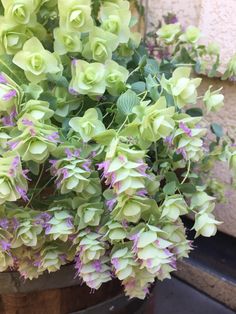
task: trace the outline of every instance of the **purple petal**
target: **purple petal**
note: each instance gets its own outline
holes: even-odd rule
[[[3,84],[7,84],[7,81],[3,74],[0,74],[0,83]]]
[[[7,101],[11,100],[12,98],[16,97],[17,93],[16,90],[10,90],[9,92],[5,94],[2,98],[2,100]]]

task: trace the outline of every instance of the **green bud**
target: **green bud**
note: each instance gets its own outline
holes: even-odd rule
[[[162,40],[167,44],[172,44],[175,40],[178,34],[180,33],[181,29],[180,25],[179,23],[175,23],[173,24],[167,24],[162,26],[157,32],[157,34],[161,40]]]
[[[186,30],[184,34],[183,34],[179,37],[181,41],[186,42],[190,44],[195,44],[200,38],[201,34],[200,30],[196,27],[192,26],[188,26]]]
[[[214,112],[218,110],[224,105],[223,100],[224,102],[224,95],[219,93],[220,92],[222,88],[219,89],[215,91],[211,92],[211,87],[213,86],[210,86],[204,95],[204,96],[203,100],[205,105],[207,109],[207,112],[211,112],[210,111]]]

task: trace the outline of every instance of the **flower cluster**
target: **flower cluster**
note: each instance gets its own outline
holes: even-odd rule
[[[76,275],[92,289],[96,289],[116,276],[121,282],[128,297],[145,298],[154,279],[165,280],[175,270],[177,260],[188,256],[191,246],[181,217],[191,212],[195,215],[194,229],[197,236],[201,235],[209,237],[215,234],[219,223],[213,215],[214,197],[207,194],[207,187],[196,170],[228,153],[231,167],[236,168],[236,153],[233,146],[226,144],[222,150],[219,125],[211,126],[217,138],[213,145],[208,146],[206,135],[208,131],[201,109],[196,107],[199,97],[203,98],[207,111],[215,111],[222,106],[224,96],[210,87],[204,96],[199,96],[197,91],[201,78],[191,78],[191,68],[171,61],[160,62],[149,56],[137,33],[130,32],[135,20],[131,16],[130,3],[125,0],[105,0],[101,1],[79,0],[28,1],[22,0],[1,1],[5,14],[0,19],[0,235],[0,271],[10,269],[19,271],[22,277],[32,279],[46,272],[54,272],[67,263],[74,262]],[[195,45],[200,35],[197,29],[189,27],[183,35],[179,23],[163,27],[158,34],[168,47],[178,38],[181,42]]]

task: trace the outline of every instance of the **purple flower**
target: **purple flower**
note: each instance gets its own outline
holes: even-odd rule
[[[70,149],[68,148],[66,148],[65,151],[67,158],[70,159],[74,156],[73,155]]]
[[[33,262],[33,266],[39,268],[41,266],[42,262],[38,260]]]
[[[78,94],[78,93],[75,89],[71,88],[68,89],[70,90],[68,90],[71,95],[77,96]]]
[[[67,257],[67,255],[65,254],[61,254],[59,255],[59,259],[60,259],[62,263],[66,263]]]
[[[185,133],[187,135],[190,137],[192,136],[192,132],[191,129],[190,129],[186,126],[187,125],[182,122],[180,122],[179,126]]]
[[[0,83],[3,84],[7,84],[7,81],[3,74],[0,74]]]
[[[73,66],[75,66],[77,62],[77,59],[72,59],[71,63],[72,63]]]
[[[20,142],[18,141],[14,141],[16,142],[8,142],[7,144],[11,150],[13,150],[17,147]]]
[[[46,226],[45,230],[45,234],[48,235],[50,232],[52,228],[53,227],[49,224],[45,224],[45,228]]]
[[[72,221],[72,217],[68,217],[70,218],[67,218],[66,224],[68,228],[73,228],[74,226]]]
[[[21,157],[17,156],[16,157],[15,156],[11,165],[11,168],[9,170],[9,175],[11,176],[15,176],[18,165],[19,167],[20,162],[20,158]]]
[[[184,148],[180,148],[176,150],[177,155],[178,154],[182,154],[183,157],[186,161],[187,159],[187,154],[185,149]]]
[[[114,206],[117,201],[116,198],[112,198],[114,199],[107,200],[106,202],[107,208],[108,206],[109,211],[113,211],[112,210]]]
[[[148,168],[149,167],[145,164],[143,163],[139,165],[137,169],[139,173],[143,175],[144,176],[146,176],[146,171]]]
[[[173,137],[171,136],[167,136],[164,141],[166,143],[171,146],[173,143]]]
[[[26,175],[31,171],[28,169],[24,169],[22,172],[23,177],[27,180],[29,181],[33,181]]]
[[[133,241],[133,244],[132,249],[136,254],[138,250],[137,246],[139,238],[139,234],[137,234],[139,233],[135,234],[129,237],[129,239]]]
[[[25,202],[29,201],[29,199],[26,193],[27,193],[26,190],[22,189],[20,186],[16,186],[16,189],[18,193],[19,193],[21,197]]]
[[[23,120],[22,118],[22,124],[26,126],[33,126],[34,125],[32,121],[28,119],[24,118]]]
[[[8,229],[9,225],[9,222],[7,218],[4,218],[0,219],[0,227],[4,229]]]
[[[97,164],[98,168],[98,170],[103,170],[103,176],[107,177],[108,173],[108,169],[110,165],[110,161],[104,161],[102,162]]]
[[[58,132],[55,132],[51,134],[46,136],[46,140],[47,139],[52,142],[57,143],[59,142],[59,136]]]
[[[36,136],[36,132],[35,129],[31,128],[30,127],[29,132],[33,138],[34,137]]]
[[[12,226],[15,231],[20,225],[20,224],[17,218],[13,217],[15,218],[12,218]]]
[[[138,191],[137,194],[138,196],[145,197],[148,193],[146,189],[142,189]]]
[[[10,90],[9,92],[5,94],[2,98],[2,100],[7,101],[8,101],[15,97],[17,94],[16,90]]]
[[[93,266],[96,272],[101,272],[102,268],[101,262],[99,260],[95,260],[93,263]]]
[[[82,149],[76,149],[74,152],[74,156],[78,158],[79,156],[80,158],[81,150]]]
[[[17,115],[16,109],[14,109],[10,114],[9,116],[6,116],[2,118],[2,122],[4,126],[15,126],[15,124],[14,120]]]
[[[119,266],[119,259],[117,258],[112,258],[111,261],[112,265],[117,269]]]
[[[91,172],[91,169],[89,167],[91,166],[91,162],[92,161],[88,160],[86,162],[82,164],[82,166],[86,171]]]
[[[3,251],[8,251],[11,247],[11,243],[10,243],[6,241],[2,240],[0,241],[1,245]]]

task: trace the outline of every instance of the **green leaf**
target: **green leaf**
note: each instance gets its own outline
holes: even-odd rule
[[[127,116],[133,113],[132,112],[133,107],[134,107],[139,104],[140,100],[139,98],[134,91],[130,90],[128,90],[118,98],[117,103],[118,113],[126,117]]]
[[[139,81],[134,83],[131,85],[132,90],[136,93],[138,94],[142,93],[146,90],[146,86],[145,82]]]
[[[186,48],[182,48],[180,52],[180,56],[179,60],[180,59],[179,61],[182,63],[189,64],[193,64],[194,66],[195,62],[195,61],[191,58],[189,53]]]
[[[35,174],[33,175],[37,175],[39,174],[40,166],[40,165],[33,161],[29,161],[27,164],[27,166],[31,173]]]
[[[198,108],[192,108],[187,110],[186,109],[186,113],[192,117],[196,117],[203,116],[203,112],[202,109]]]
[[[179,187],[180,191],[183,193],[191,194],[196,192],[196,188],[193,184],[187,183],[183,183],[185,184],[181,184]]]
[[[164,193],[168,195],[173,195],[175,193],[176,189],[176,183],[177,182],[173,181],[168,183],[164,186],[163,191]]]
[[[4,72],[6,74],[19,85],[21,85],[28,82],[25,76],[23,71],[12,62],[12,57],[9,57],[11,56],[4,54],[6,55],[0,55],[0,72]]]
[[[158,74],[159,72],[159,65],[157,61],[153,59],[147,59],[147,63],[144,69],[144,72],[145,76],[152,75],[154,76]]]
[[[168,172],[165,174],[165,178],[167,182],[171,182],[173,181],[177,183],[178,186],[179,182],[177,175],[173,172]]]
[[[216,136],[218,138],[222,137],[224,134],[223,128],[218,124],[216,123],[212,123],[211,126],[211,130]]]
[[[57,98],[53,96],[50,92],[45,92],[40,95],[40,100],[46,101],[50,104],[50,108],[53,110],[56,110],[57,100]]]
[[[209,77],[215,77],[217,73],[217,70],[219,66],[220,62],[219,55],[217,55],[216,61],[213,65],[211,70],[209,71],[208,76]]]

